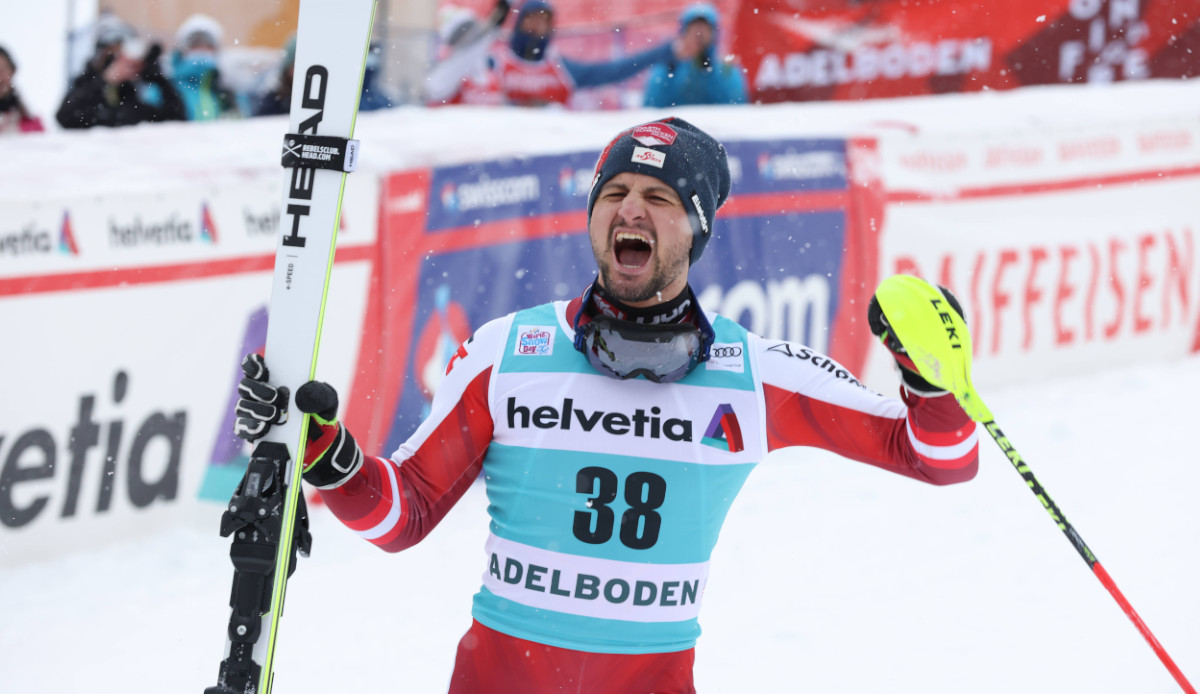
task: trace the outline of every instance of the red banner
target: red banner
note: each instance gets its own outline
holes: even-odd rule
[[[732,50],[745,66],[753,100],[764,102],[840,99],[845,100],[1009,88],[1026,85],[1200,76],[1200,4],[1193,0],[1012,0],[985,2],[974,0],[945,0],[921,3],[904,0],[741,0]]]

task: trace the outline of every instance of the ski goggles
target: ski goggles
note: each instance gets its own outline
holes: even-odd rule
[[[585,311],[581,309],[574,319],[575,335],[574,347],[586,356],[590,364],[599,372],[618,379],[628,379],[640,376],[657,383],[668,383],[680,380],[700,363],[707,360],[714,337],[713,329],[700,310],[696,311],[696,324],[642,324],[601,315],[593,317],[586,325],[579,325]],[[584,295],[585,306],[591,297]]]

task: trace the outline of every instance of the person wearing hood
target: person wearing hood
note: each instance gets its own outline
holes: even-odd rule
[[[513,30],[507,44],[492,51],[488,61],[503,103],[522,106],[567,105],[575,90],[617,83],[632,77],[655,64],[676,60],[690,60],[696,56],[684,52],[688,48],[682,41],[667,42],[643,52],[604,62],[580,62],[563,57],[552,42],[554,31],[554,7],[546,0],[528,0],[518,9]],[[427,101],[434,103],[451,103],[455,97],[452,91],[448,98],[442,95],[445,86],[457,87],[465,76],[460,74],[446,74],[438,65],[430,74]],[[446,61],[447,71],[453,72],[453,61]]]
[[[645,87],[644,104],[649,107],[661,107],[708,104],[739,104],[747,102],[747,88],[742,68],[732,56],[722,59],[716,55],[719,21],[717,10],[710,3],[700,2],[686,8],[679,18],[679,42],[686,44],[682,52],[694,56],[689,59],[673,60],[653,66]]]
[[[172,81],[184,101],[188,121],[206,121],[240,116],[235,94],[222,85],[218,68],[218,58],[223,32],[219,23],[214,19],[205,15],[195,14],[185,20],[176,33],[176,45],[171,57]]]

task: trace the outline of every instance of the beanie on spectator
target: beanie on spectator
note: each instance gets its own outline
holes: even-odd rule
[[[685,9],[681,14],[679,18],[679,27],[681,31],[694,21],[698,20],[702,20],[706,22],[712,27],[714,31],[718,28],[719,18],[718,12],[714,6],[707,2],[696,2]]]
[[[176,47],[181,51],[185,50],[194,36],[203,36],[211,43],[214,49],[220,47],[223,36],[223,31],[219,22],[210,16],[202,14],[193,14],[183,21],[175,35]]]
[[[95,39],[95,44],[97,48],[112,46],[134,37],[136,33],[129,25],[116,16],[108,12],[102,12],[94,25]]]
[[[725,147],[705,132],[680,118],[668,118],[643,124],[622,132],[608,144],[598,159],[587,206],[588,219],[604,184],[619,173],[628,172],[648,175],[665,183],[677,192],[691,223],[693,235],[690,261],[693,265],[700,257],[706,244],[712,235],[715,215],[730,193],[731,181]]]

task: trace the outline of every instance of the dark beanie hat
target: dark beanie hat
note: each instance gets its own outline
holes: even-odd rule
[[[682,119],[668,118],[643,124],[622,132],[608,144],[599,157],[587,205],[588,220],[603,185],[619,173],[628,172],[649,175],[669,185],[678,193],[691,223],[694,238],[689,261],[695,264],[712,234],[715,214],[729,196],[731,181],[725,148],[711,136]]]

